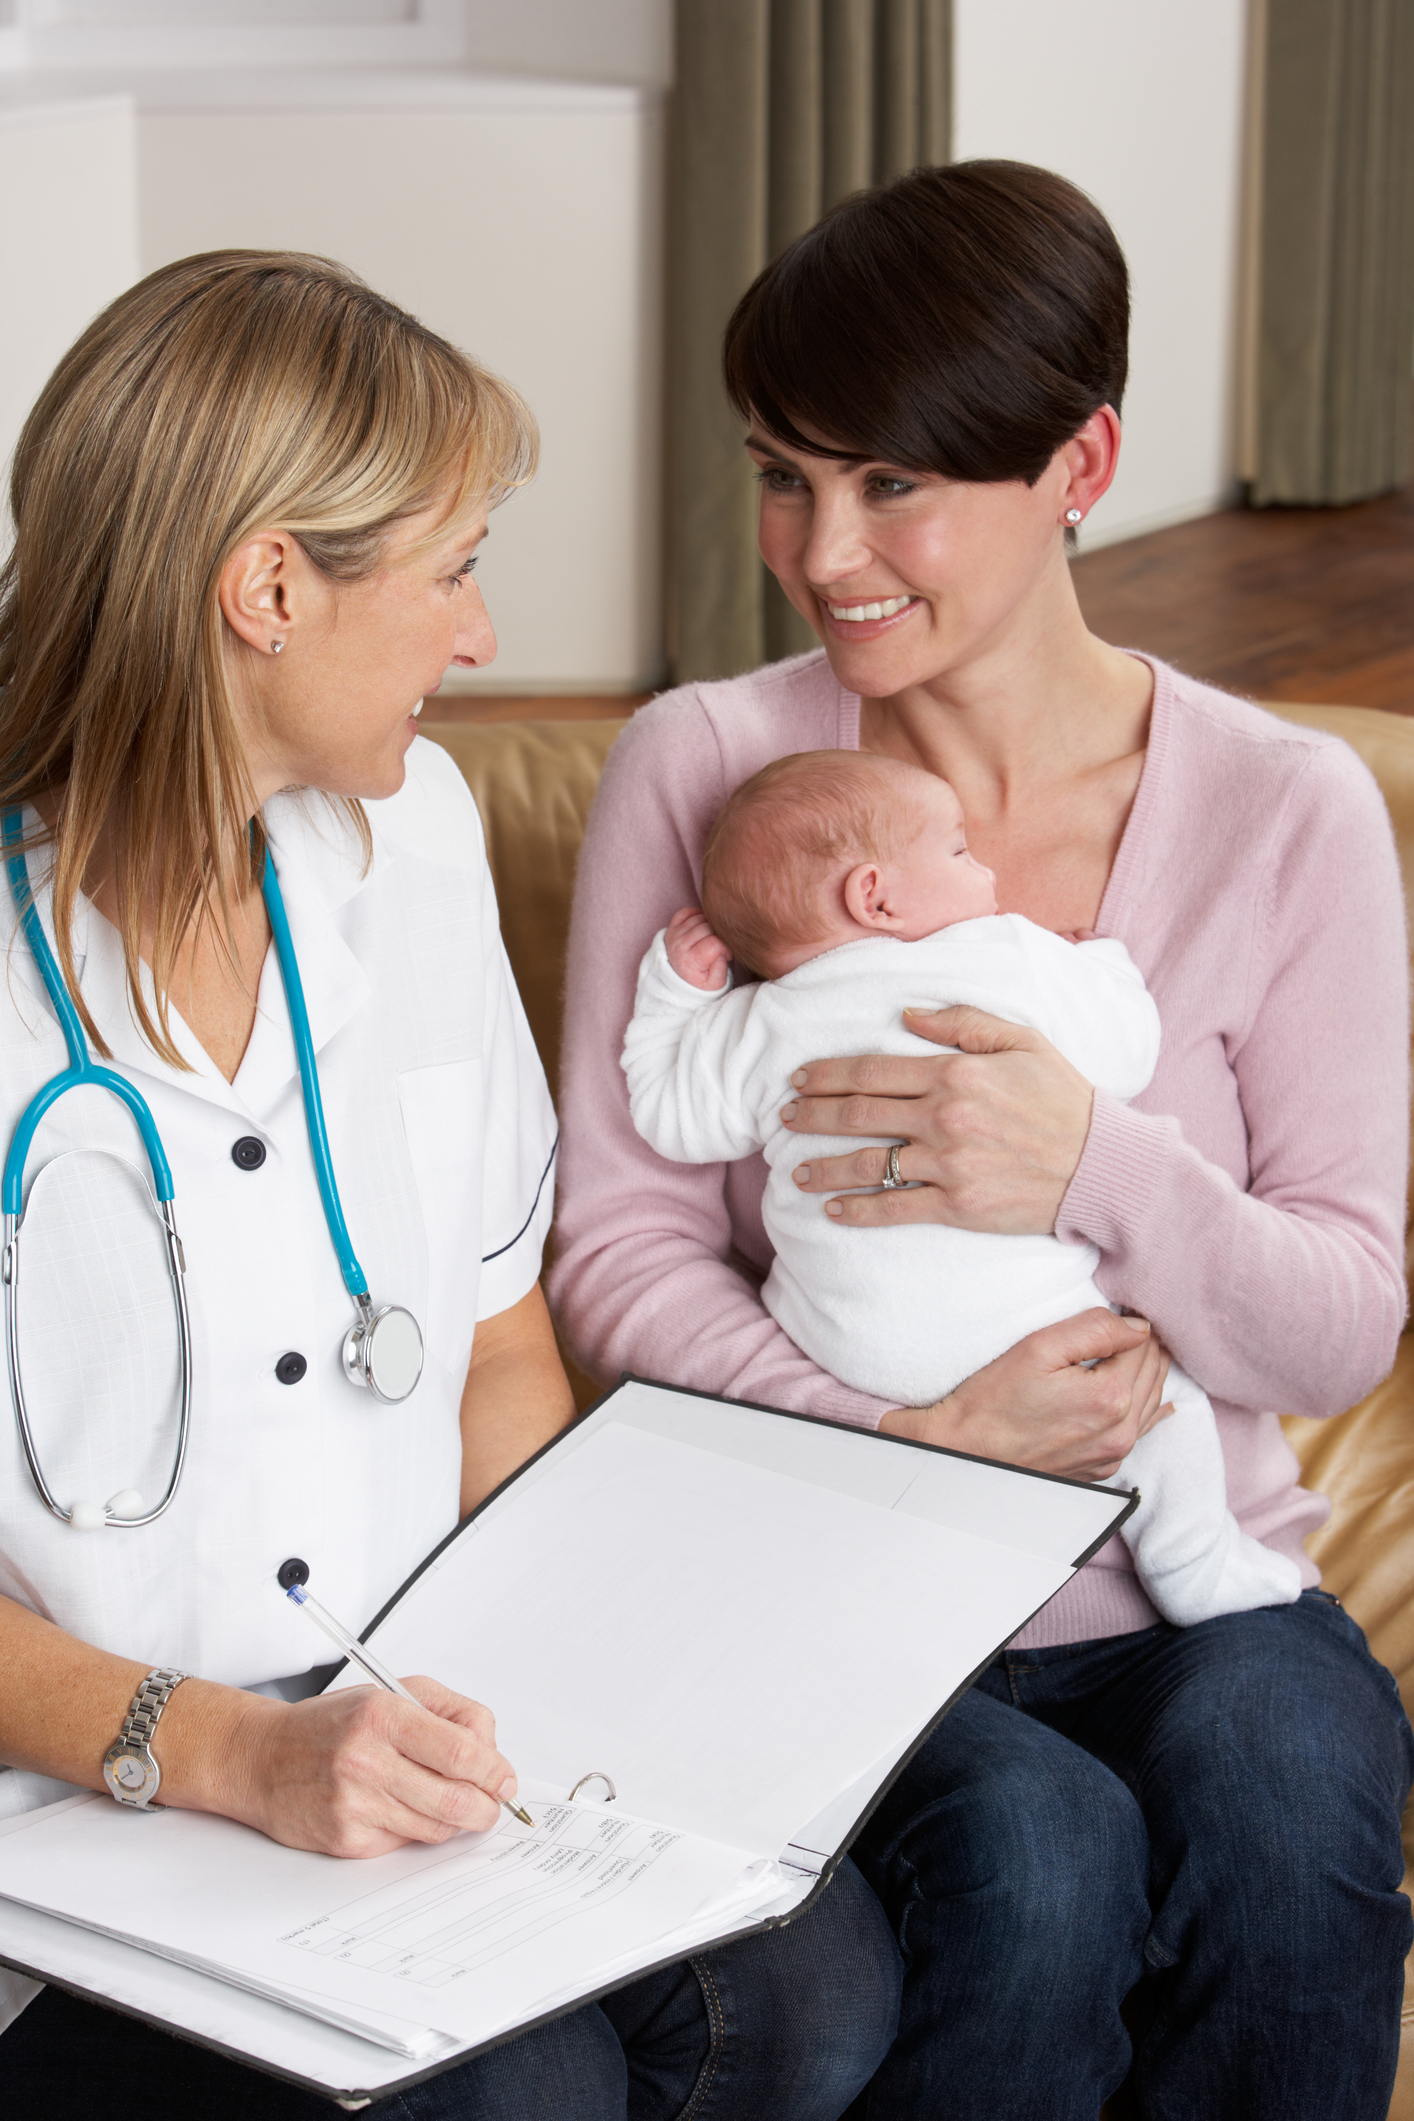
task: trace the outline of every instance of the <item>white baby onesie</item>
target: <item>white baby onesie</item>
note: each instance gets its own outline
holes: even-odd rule
[[[774,981],[705,994],[672,971],[661,932],[644,957],[622,1059],[639,1133],[666,1159],[694,1164],[736,1159],[762,1148],[769,1168],[762,1215],[776,1255],[762,1292],[767,1308],[804,1353],[845,1383],[905,1406],[928,1406],[1031,1332],[1105,1302],[1093,1279],[1099,1250],[1044,1236],[994,1235],[930,1224],[864,1229],[841,1226],[792,1181],[798,1164],[842,1151],[839,1139],[792,1134],[779,1119],[793,1072],[809,1060],[866,1053],[936,1056],[942,1049],[904,1029],[903,1009],[965,1003],[1039,1031],[1096,1087],[1128,1100],[1150,1081],[1160,1048],[1158,1012],[1124,946],[1114,939],[1072,944],[1017,915],[996,915],[956,924],[918,942],[866,937],[830,951]],[[1142,1493],[1123,1533],[1157,1610],[1179,1625],[1298,1597],[1298,1566],[1242,1532],[1227,1507],[1224,1465],[1212,1410],[1203,1391],[1174,1364],[1164,1393],[1179,1409],[1138,1442],[1118,1476]]]

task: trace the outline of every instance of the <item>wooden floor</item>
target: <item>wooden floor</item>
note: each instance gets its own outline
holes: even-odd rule
[[[1148,649],[1189,673],[1253,697],[1374,707],[1414,714],[1414,486],[1412,482],[1396,494],[1345,508],[1231,510],[1081,557],[1073,567],[1080,600],[1092,630],[1118,645]]]
[[[1371,706],[1414,715],[1414,486],[1413,482],[1394,495],[1342,509],[1228,510],[1078,558],[1073,569],[1081,603],[1093,631],[1120,645],[1147,649],[1191,674],[1256,698]],[[594,719],[629,713],[649,695],[532,698],[477,695],[431,699],[423,713],[428,721],[477,722],[516,719]]]

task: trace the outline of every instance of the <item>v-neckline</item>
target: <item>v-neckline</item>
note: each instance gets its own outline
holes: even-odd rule
[[[1115,937],[1120,931],[1125,913],[1140,891],[1152,836],[1149,827],[1158,803],[1170,732],[1173,685],[1171,672],[1154,658],[1136,650],[1123,651],[1151,668],[1153,691],[1143,767],[1102,896],[1096,920],[1096,935]]]
[[[1122,652],[1149,666],[1154,682],[1143,766],[1105,886],[1096,918],[1096,935],[1115,935],[1121,908],[1131,901],[1141,882],[1148,841],[1147,826],[1157,802],[1169,735],[1173,676],[1166,666],[1142,651],[1126,649]],[[840,686],[837,714],[838,744],[841,749],[861,750],[862,698]]]

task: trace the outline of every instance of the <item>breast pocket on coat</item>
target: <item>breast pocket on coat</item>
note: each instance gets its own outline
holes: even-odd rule
[[[426,1234],[428,1265],[427,1313],[422,1323],[428,1354],[458,1379],[467,1369],[474,1334],[480,1273],[484,1147],[484,1103],[481,1061],[476,1058],[404,1071],[397,1075],[399,1100]]]

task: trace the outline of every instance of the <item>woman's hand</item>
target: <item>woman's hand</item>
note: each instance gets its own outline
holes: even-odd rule
[[[1076,1479],[1103,1480],[1112,1476],[1139,1437],[1173,1409],[1161,1399],[1170,1357],[1146,1321],[1096,1308],[1032,1334],[968,1379],[944,1400],[929,1408],[895,1410],[880,1423],[883,1431]]]
[[[235,1817],[287,1845],[345,1857],[383,1854],[408,1841],[436,1843],[496,1823],[499,1798],[515,1795],[515,1771],[494,1745],[494,1719],[488,1710],[427,1677],[404,1681],[423,1707],[373,1688],[348,1689],[290,1705],[193,1676],[173,1691],[152,1741],[161,1772],[160,1803]],[[0,1597],[0,1664],[8,1682],[0,1698],[0,1761],[102,1791],[101,1763],[150,1664],[117,1657],[74,1638],[30,1610]]]
[[[814,1062],[791,1077],[799,1096],[783,1108],[782,1118],[791,1130],[808,1135],[865,1135],[902,1140],[899,1169],[910,1188],[877,1193],[850,1193],[826,1203],[825,1212],[846,1225],[933,1223],[1002,1234],[1050,1234],[1088,1137],[1093,1087],[1041,1034],[964,1005],[936,1011],[907,1011],[909,1028],[923,1037],[962,1049],[957,1055],[926,1058],[871,1056]],[[795,1183],[806,1193],[831,1194],[846,1188],[878,1187],[884,1177],[888,1148],[869,1147],[841,1156],[815,1159],[794,1171]]]
[[[500,1798],[515,1796],[515,1771],[494,1746],[494,1720],[489,1710],[427,1677],[404,1681],[425,1708],[378,1689],[359,1687],[287,1705],[252,1696],[222,1760],[211,1762],[220,1782],[206,1790],[190,1775],[172,1801],[237,1818],[286,1845],[342,1857],[367,1857],[386,1853],[407,1842],[441,1843],[463,1830],[483,1830],[497,1823]],[[182,1733],[190,1750],[199,1735],[188,1727]]]

